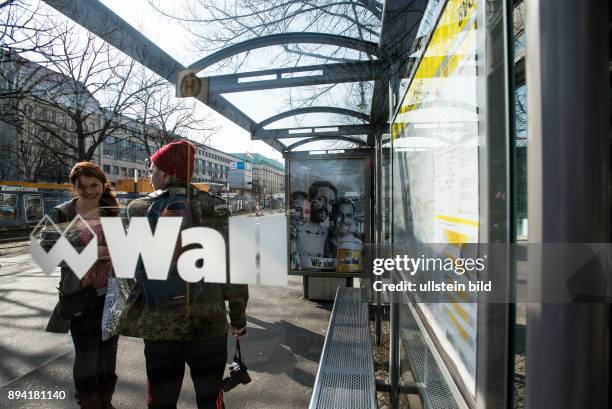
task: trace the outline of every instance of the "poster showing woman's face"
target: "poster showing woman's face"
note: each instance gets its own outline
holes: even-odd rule
[[[357,273],[361,271],[365,225],[365,180],[363,159],[348,159],[339,158],[330,160],[312,159],[289,160],[290,178],[289,184],[290,194],[290,263],[292,271],[324,271],[346,273]]]

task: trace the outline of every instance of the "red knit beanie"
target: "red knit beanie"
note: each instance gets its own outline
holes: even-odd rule
[[[155,152],[151,157],[151,161],[162,171],[186,182],[190,182],[193,175],[195,150],[194,146],[189,142],[182,140],[165,145]]]

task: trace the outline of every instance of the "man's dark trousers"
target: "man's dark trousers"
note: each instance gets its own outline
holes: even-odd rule
[[[185,362],[189,365],[196,395],[197,409],[224,409],[223,396],[221,386],[222,379],[226,363],[227,351],[227,334],[202,340],[188,341],[145,340],[145,356],[149,390],[148,409],[175,409],[181,389],[185,368]]]

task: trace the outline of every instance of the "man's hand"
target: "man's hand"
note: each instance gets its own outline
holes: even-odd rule
[[[231,334],[234,338],[238,339],[242,336],[246,334],[246,326],[238,329],[231,327]]]

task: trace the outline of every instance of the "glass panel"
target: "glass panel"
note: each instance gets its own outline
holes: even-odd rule
[[[40,195],[24,195],[24,202],[26,218],[26,222],[36,222],[42,219],[44,214],[42,196]]]
[[[463,257],[464,243],[505,243],[509,241],[507,204],[508,198],[508,127],[506,121],[508,109],[503,1],[448,0],[441,3],[441,14],[436,18],[430,35],[423,38],[414,53],[417,59],[392,125],[393,235],[394,255],[420,256],[434,250],[432,243],[448,244],[453,257]],[[435,292],[423,303],[413,297],[409,301],[411,312],[401,316],[401,339],[407,351],[400,367],[412,369],[410,375],[418,382],[424,382],[426,398],[444,399],[449,408],[463,399],[467,407],[501,407],[507,383],[509,357],[504,336],[508,327],[508,305],[478,303],[480,296],[471,297],[461,292],[446,292],[444,300]],[[417,355],[409,351],[415,342],[413,319],[420,321],[419,329],[429,341],[427,347],[443,363],[444,369],[438,373],[433,364],[422,367]],[[396,272],[395,281],[407,279]],[[448,279],[460,282],[455,274]]]
[[[386,147],[383,143],[382,162],[382,203],[382,241],[384,244],[391,243],[392,239],[392,202],[393,198],[392,181],[392,171],[391,152],[389,147]],[[389,140],[390,135],[384,134],[382,141]]]
[[[525,37],[525,5],[523,1],[514,6],[513,16],[515,85],[514,107],[515,119],[514,154],[514,168],[512,169],[515,189],[515,195],[512,201],[514,220],[510,221],[514,224],[514,241],[520,244],[526,244],[528,240],[528,213],[527,202],[528,198],[527,169],[528,136],[527,129],[527,87],[525,83],[525,60],[526,56]],[[522,409],[526,406],[524,402],[525,394],[527,313],[527,303],[517,303],[514,310],[514,339],[512,340],[514,353],[513,388],[513,400],[515,409]],[[527,260],[525,252],[517,253],[515,265],[513,266],[515,279],[515,294],[527,294]],[[517,245],[517,249],[526,248]]]
[[[256,122],[260,122],[272,116],[292,109],[310,106],[330,106],[343,108],[370,113],[370,98],[361,99],[361,88],[363,87],[365,95],[371,95],[373,87],[373,81],[361,82],[341,83],[330,85],[318,85],[299,87],[253,91],[223,94],[223,97],[235,105]],[[308,119],[304,121],[300,121],[298,126],[310,126],[333,125],[355,123],[345,118],[331,118],[329,114],[316,114],[300,116],[297,120]],[[295,118],[288,118],[282,122],[292,124],[298,125]],[[274,122],[267,128],[283,128]],[[338,123],[337,120],[343,121]]]
[[[311,114],[306,114],[285,118],[266,126],[265,129],[304,127],[316,127],[336,125],[355,124],[363,124],[365,121],[355,117],[343,115],[339,115],[330,113],[313,113]]]
[[[417,58],[421,56],[432,32],[436,25],[437,20],[445,3],[445,0],[430,0],[428,3],[424,13],[414,42],[411,47],[411,56]],[[406,91],[410,83],[409,78],[413,67],[409,64],[400,82],[400,87],[399,94],[403,95]]]
[[[478,73],[476,69],[476,2],[465,2],[449,0],[446,4],[404,98],[393,127],[394,227],[394,242],[408,254],[416,243],[473,243],[479,241],[479,178]],[[419,303],[417,308],[427,322],[450,364],[457,369],[457,377],[473,397],[476,392],[477,304]]]
[[[516,183],[515,214],[516,219],[515,222],[516,235],[515,240],[519,242],[526,242],[528,235],[527,210],[527,117],[526,94],[527,88],[524,83],[516,88],[515,93],[515,159],[515,179]]]
[[[5,221],[13,221],[17,220],[17,195],[13,194],[0,194],[0,220]]]
[[[515,231],[514,240],[518,243],[526,244],[528,240],[527,193],[527,109],[526,100],[527,86],[523,84],[515,89],[515,126],[516,132],[514,140],[514,166],[515,194],[513,203],[514,209],[514,221]],[[515,309],[513,349],[514,349],[514,408],[519,409],[524,408],[526,363],[525,345],[527,340],[527,303],[517,303]],[[514,269],[516,294],[525,294],[527,290],[527,260],[526,251],[517,253]],[[526,248],[517,245],[517,249]]]

